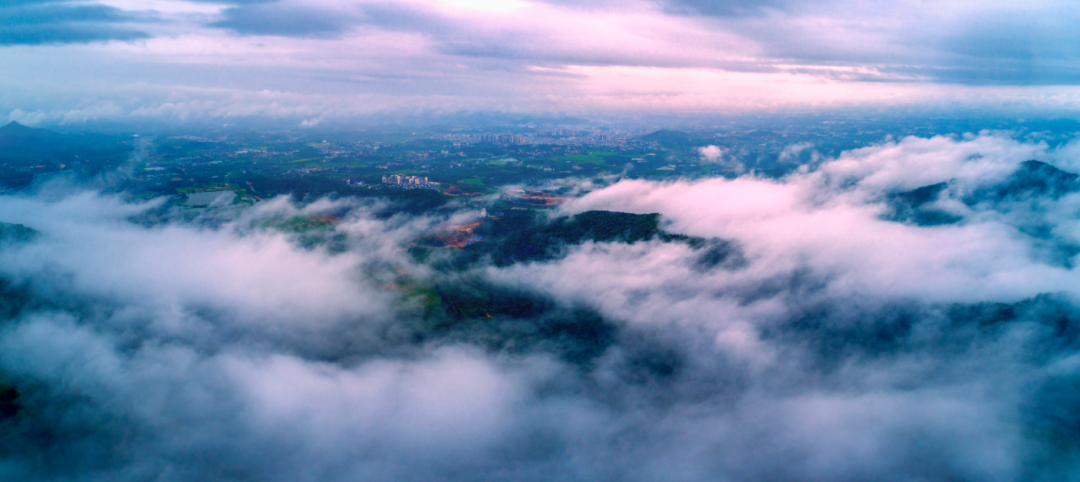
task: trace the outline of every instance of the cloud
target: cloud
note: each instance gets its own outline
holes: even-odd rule
[[[672,1],[659,2],[665,10],[676,14],[716,16],[725,17],[739,17],[760,14],[763,10],[781,8],[791,5],[791,3],[783,0],[756,1],[736,0],[676,0]]]
[[[243,35],[272,35],[289,37],[330,36],[338,36],[357,22],[347,9],[323,9],[283,2],[253,2],[227,8],[222,13],[223,19],[212,23],[211,26],[228,29]]]
[[[1069,176],[1031,159],[1068,167],[1076,146],[1058,148],[987,134],[892,140],[846,152],[777,181],[755,177],[669,182],[622,180],[565,205],[564,215],[595,208],[660,214],[664,231],[696,237],[573,244],[550,260],[445,270],[449,249],[425,263],[406,255],[407,240],[447,218],[374,215],[379,202],[322,199],[303,206],[283,197],[245,210],[226,206],[196,213],[161,200],[140,204],[58,183],[32,193],[0,196],[0,222],[25,224],[40,234],[0,250],[0,381],[18,389],[20,416],[1,419],[0,468],[13,480],[80,477],[97,480],[252,478],[262,480],[451,479],[578,480],[860,480],[864,479],[1061,480],[1078,473],[1077,350],[1080,331],[1076,269],[1049,252],[1075,257],[1080,190]],[[915,208],[949,211],[957,220],[933,226],[889,216],[899,199],[912,199],[912,189],[943,184]],[[317,235],[341,241],[338,250],[278,228],[291,220],[330,212],[342,219]],[[440,314],[433,295],[513,308],[475,317]],[[1062,179],[1064,192],[1048,191],[1038,180]]]
[[[22,2],[5,4],[0,44],[5,45],[4,71],[9,71],[0,110],[32,112],[85,112],[95,104],[141,104],[100,116],[126,120],[132,113],[192,111],[185,119],[221,117],[239,109],[221,96],[175,110],[166,98],[171,92],[230,91],[252,99],[264,91],[325,100],[296,116],[295,123],[329,107],[342,113],[445,111],[555,112],[562,114],[788,110],[859,107],[941,110],[970,109],[1068,116],[1075,112],[1077,68],[1076,12],[1057,2],[1033,2],[1019,8],[1003,4],[947,5],[932,10],[911,2],[661,2],[643,1],[588,4],[572,1],[518,2],[514,8],[476,8],[495,4],[411,0],[402,2],[323,0],[312,2],[283,0],[216,2]],[[166,92],[152,97],[127,95],[132,89]]]
[[[720,160],[724,153],[722,148],[714,145],[708,145],[710,146],[700,147],[699,146],[698,151],[701,156],[703,160],[714,163],[720,161]]]
[[[706,146],[697,148],[701,161],[708,163],[726,165],[737,173],[741,173],[745,171],[745,166],[728,153],[728,149],[713,145]]]
[[[575,2],[536,2],[506,11],[470,7],[471,3],[426,2],[299,2],[285,1],[243,3],[223,10],[222,19],[209,25],[241,34],[348,39],[350,32],[383,31],[417,34],[437,56],[450,61],[457,57],[496,61],[520,69],[520,63],[553,67],[584,66],[618,66],[714,69],[731,72],[764,72],[781,75],[802,74],[847,81],[954,82],[982,85],[1062,85],[1076,74],[1069,60],[1074,58],[1066,22],[1054,19],[1056,15],[1070,16],[1052,4],[1040,4],[1031,11],[1017,12],[1004,7],[986,6],[974,12],[948,8],[928,12],[909,5],[883,5],[837,1],[802,4],[787,2],[634,2],[597,8]],[[920,20],[912,17],[911,11],[920,11]]]
[[[273,231],[251,230],[246,225],[337,209],[336,205],[315,204],[298,211],[281,198],[244,214],[225,230],[205,231],[167,223],[151,231],[131,224],[125,217],[146,216],[157,220],[156,204],[125,205],[119,199],[83,192],[48,204],[22,198],[7,198],[4,220],[26,225],[43,232],[43,243],[0,255],[12,279],[30,281],[42,278],[48,270],[59,269],[66,273],[65,289],[121,306],[163,315],[156,321],[164,329],[180,329],[176,336],[190,336],[184,314],[194,309],[217,319],[217,328],[278,337],[288,330],[329,326],[349,320],[365,319],[373,327],[386,320],[389,298],[358,280],[358,267],[373,260],[346,255],[330,257],[326,252],[298,250],[286,237]],[[400,236],[386,232],[374,245],[364,236],[356,237],[353,242],[364,244],[368,253],[384,261],[398,258],[382,246]]]
[[[21,44],[6,48],[0,110],[33,113],[43,124],[94,119],[209,119],[250,115],[283,117],[294,123],[326,113],[326,119],[365,116],[372,113],[461,112],[555,112],[575,115],[720,111],[809,110],[856,107],[950,112],[972,109],[1002,114],[1070,116],[1076,110],[1075,57],[1067,8],[1034,3],[1028,13],[990,4],[971,11],[948,6],[930,11],[908,5],[819,2],[810,7],[776,4],[733,15],[677,14],[650,1],[589,6],[574,2],[533,2],[512,11],[488,10],[435,1],[363,2],[281,0],[273,2],[160,2],[136,11],[120,1],[106,5],[60,2],[9,7],[14,9],[87,8],[99,13],[84,21],[69,16],[23,27],[81,29],[91,32],[129,29],[146,35],[146,42],[53,44],[48,49]]]
[[[0,45],[82,43],[115,40],[127,41],[148,38],[150,34],[124,25],[141,19],[119,8],[97,4],[87,4],[56,0],[41,2],[22,2],[8,3],[0,8],[0,16],[3,27],[0,31]]]
[[[662,184],[628,180],[584,197],[576,209],[615,208],[637,212],[660,212],[675,231],[708,238],[715,237],[732,240],[742,245],[752,259],[760,255],[770,260],[762,265],[781,270],[756,273],[752,270],[723,276],[729,282],[746,275],[761,280],[806,268],[815,273],[827,274],[830,286],[847,286],[861,290],[883,289],[878,295],[910,296],[919,299],[978,300],[1012,293],[1021,299],[1045,292],[1073,292],[1071,272],[1030,260],[1027,245],[1033,241],[1009,225],[1026,221],[1006,219],[1006,213],[993,211],[967,197],[983,186],[1001,182],[1025,160],[1048,157],[1045,146],[1018,143],[1004,138],[988,136],[962,140],[940,137],[929,139],[912,138],[851,151],[809,173],[797,174],[783,182],[745,178],[733,180],[713,179],[696,183]],[[883,201],[889,194],[946,181],[954,187],[949,199],[940,201],[942,206],[973,221],[935,229],[882,221]],[[988,253],[996,253],[997,268],[985,265]],[[1033,212],[1031,216],[1048,216],[1052,212]]]
[[[792,162],[797,160],[801,153],[809,149],[813,148],[814,144],[810,142],[803,142],[786,146],[781,152],[779,156],[779,162]]]

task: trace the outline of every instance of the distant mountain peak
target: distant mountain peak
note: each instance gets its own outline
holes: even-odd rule
[[[25,133],[33,131],[40,131],[44,129],[36,129],[22,124],[17,121],[12,121],[0,128],[0,132],[7,133]]]
[[[27,126],[16,121],[12,121],[0,128],[0,136],[7,137],[52,137],[56,135],[54,132],[44,129]]]

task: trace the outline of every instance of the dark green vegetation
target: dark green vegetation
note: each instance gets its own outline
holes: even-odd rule
[[[1037,198],[1049,200],[1056,200],[1067,194],[1080,191],[1080,175],[1063,171],[1043,162],[1032,160],[1024,162],[1009,178],[1006,182],[987,191],[977,193],[972,201],[988,200],[992,202],[1019,201]]]
[[[472,276],[445,276],[413,289],[410,295],[424,300],[423,322],[415,327],[412,337],[415,341],[452,342],[466,342],[493,351],[521,354],[536,351],[554,353],[567,362],[586,368],[617,340],[619,329],[592,309],[579,306],[563,306],[542,295],[497,286]]]
[[[664,232],[659,228],[659,214],[637,214],[603,211],[592,211],[548,220],[542,212],[518,209],[507,211],[499,217],[484,220],[474,232],[484,240],[450,252],[450,261],[442,265],[444,269],[453,270],[462,269],[479,262],[490,262],[497,266],[505,266],[519,262],[543,261],[558,258],[566,253],[567,248],[589,241],[632,243],[654,239],[666,241],[689,241],[688,237]],[[412,249],[414,256],[428,258],[428,249],[417,247]]]
[[[910,223],[922,226],[931,226],[956,223],[963,219],[959,216],[930,207],[929,205],[938,200],[940,194],[948,188],[948,184],[943,182],[907,191],[894,194],[888,197],[887,201],[892,211],[884,216],[886,220]]]
[[[494,285],[468,273],[471,267],[484,263],[506,266],[516,263],[550,261],[566,255],[570,248],[587,242],[631,244],[651,240],[686,243],[699,253],[694,269],[702,271],[718,268],[736,269],[745,264],[737,247],[723,240],[708,240],[669,233],[661,229],[658,214],[638,214],[604,211],[592,211],[549,219],[539,212],[528,210],[513,210],[497,218],[484,220],[475,232],[483,236],[484,240],[460,249],[430,249],[414,246],[410,252],[419,259],[432,262],[439,272],[432,280],[422,282],[406,278],[398,281],[408,289],[406,298],[418,302],[423,308],[425,323],[418,328],[415,337],[467,341],[498,351],[522,352],[541,350],[558,354],[565,361],[586,367],[621,336],[615,326],[590,309],[574,306],[562,306],[539,294]],[[639,369],[649,373],[671,371],[669,364],[644,363]]]
[[[978,189],[962,198],[962,202],[970,207],[985,203],[999,210],[1015,210],[1029,203],[1041,203],[1057,200],[1068,194],[1080,192],[1080,175],[1064,171],[1040,161],[1030,160],[1022,163],[1015,172],[998,184]],[[941,182],[912,190],[893,194],[885,198],[890,210],[883,218],[887,220],[910,223],[922,226],[930,226],[959,223],[962,217],[936,209],[931,205],[948,193],[949,182]],[[1020,230],[1036,236],[1048,236],[1050,233],[1037,234],[1038,228],[1026,226]]]
[[[550,259],[557,256],[566,247],[582,243],[586,241],[632,243],[653,238],[661,233],[658,226],[659,214],[641,215],[603,211],[591,211],[568,217],[561,217],[544,223],[541,215],[530,211],[511,211],[507,217],[494,220],[478,229],[477,233],[488,237],[485,242],[475,244],[465,248],[466,255],[475,257],[490,256],[496,265],[501,266],[517,262]]]

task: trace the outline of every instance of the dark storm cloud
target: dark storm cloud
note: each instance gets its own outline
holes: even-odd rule
[[[140,18],[122,10],[104,5],[75,3],[67,1],[56,0],[39,2],[24,1],[8,2],[0,6],[0,45],[85,43],[89,42],[115,40],[134,40],[150,37],[147,33],[122,24],[141,20]]]

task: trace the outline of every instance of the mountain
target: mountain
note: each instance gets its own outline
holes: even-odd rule
[[[497,266],[550,261],[564,257],[575,247],[587,242],[615,243],[661,242],[685,243],[699,254],[691,268],[700,274],[714,269],[737,269],[745,265],[745,258],[734,243],[718,239],[704,239],[666,232],[661,228],[659,213],[641,214],[606,211],[587,211],[573,215],[550,218],[535,211],[511,210],[496,217],[471,220],[479,225],[469,235],[480,239],[462,248],[450,250],[414,244],[410,251],[417,259],[431,259],[438,272],[431,280],[410,279],[406,276],[398,279],[398,289],[409,293],[425,310],[427,328],[415,335],[419,337],[439,336],[449,339],[482,338],[482,345],[497,351],[526,352],[541,346],[553,351],[560,359],[579,366],[587,366],[603,354],[615,341],[619,328],[588,307],[564,305],[534,291],[497,285],[475,274],[474,268],[491,263]],[[679,368],[661,359],[644,368],[663,378]]]
[[[124,160],[131,148],[130,142],[120,137],[92,133],[72,134],[64,134],[45,129],[28,127],[17,122],[11,122],[0,128],[0,171],[25,169],[34,166],[58,166],[62,164],[70,165],[76,161],[92,160],[97,165],[113,165]],[[1,175],[0,184],[10,186],[21,184]]]
[[[932,204],[948,187],[948,183],[944,182],[925,186],[909,191],[902,192],[890,195],[886,200],[892,210],[883,218],[895,222],[905,222],[923,226],[931,226],[956,223],[962,220],[961,217],[933,208]]]
[[[1022,162],[1014,173],[999,184],[978,189],[963,197],[963,202],[969,206],[987,203],[997,209],[1012,209],[1015,203],[1036,202],[1043,200],[1056,200],[1070,193],[1080,192],[1080,175],[1062,170],[1044,162],[1033,160]],[[887,197],[886,201],[891,209],[883,218],[891,221],[912,223],[917,225],[928,226],[957,223],[963,218],[934,208],[933,203],[948,189],[949,183],[944,182],[920,187],[914,190],[896,193]]]
[[[706,271],[716,268],[736,268],[742,264],[742,255],[737,246],[724,240],[697,238],[665,231],[659,226],[660,214],[639,214],[605,211],[589,211],[570,216],[562,216],[551,219],[531,211],[517,211],[511,210],[498,217],[483,219],[470,235],[478,236],[480,240],[452,252],[442,252],[448,264],[442,267],[454,271],[464,270],[485,260],[499,266],[508,266],[516,263],[539,262],[562,258],[573,247],[590,241],[599,243],[616,242],[632,244],[638,242],[654,240],[685,243],[700,254],[695,270]],[[420,259],[431,254],[431,250],[421,243],[409,251]]]
[[[668,130],[659,130],[642,137],[642,140],[655,142],[666,148],[681,148],[690,147],[694,145],[693,139],[691,135],[682,131]]]
[[[0,244],[8,244],[25,243],[33,240],[39,235],[38,231],[20,224],[16,224],[0,222]]]
[[[63,142],[65,136],[49,130],[29,127],[14,121],[0,128],[0,148],[14,149],[37,148],[44,147],[42,143]]]
[[[1056,200],[1067,194],[1080,191],[1080,175],[1064,171],[1044,162],[1030,160],[1024,162],[1004,183],[987,193],[989,199],[995,201],[1014,201],[1032,198],[1047,198]]]

